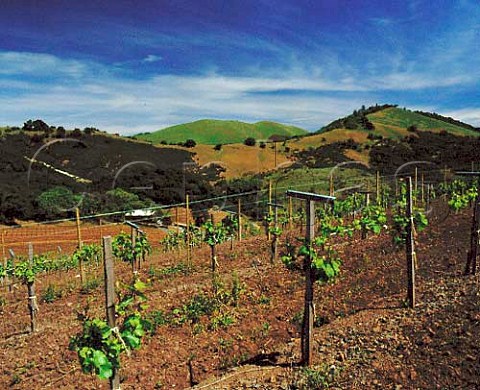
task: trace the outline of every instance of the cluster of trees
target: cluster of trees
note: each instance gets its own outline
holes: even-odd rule
[[[171,145],[182,146],[188,148],[192,148],[196,146],[197,144],[195,140],[191,139],[188,139],[184,142],[170,142],[170,143],[165,140],[160,141],[160,144],[163,145]],[[134,139],[136,139],[136,137],[131,137]]]
[[[244,145],[249,146],[254,146],[257,144],[257,140],[253,137],[247,137],[243,142]],[[222,144],[218,144],[214,146],[214,150],[219,151],[222,149]],[[259,143],[259,147],[263,149],[266,148],[266,143],[262,141],[262,142]]]
[[[46,219],[52,219],[73,212],[74,208],[78,207],[83,213],[88,215],[121,211],[141,209],[154,206],[154,202],[147,198],[141,199],[139,195],[125,190],[121,188],[115,188],[104,193],[75,193],[69,188],[62,186],[57,186],[43,192],[36,198],[35,202],[37,206],[37,213],[39,217],[41,216]]]
[[[371,106],[366,109],[364,105],[358,110],[354,110],[352,114],[343,118],[338,119],[334,121],[320,129],[317,133],[324,132],[339,128],[353,129],[357,129],[374,130],[374,124],[368,120],[367,115],[383,110],[387,108],[395,107],[398,105],[392,105],[388,104],[380,105],[376,104],[375,106]]]
[[[321,168],[330,167],[343,162],[349,161],[349,158],[345,157],[344,151],[348,149],[356,150],[360,149],[360,145],[352,139],[348,139],[348,140],[337,142],[315,148],[311,148],[297,152],[296,153],[297,161],[296,165],[311,168]]]
[[[68,131],[62,126],[57,126],[59,127],[48,125],[47,123],[40,119],[33,120],[29,119],[24,123],[22,128],[14,128],[27,132],[31,132],[36,133],[31,137],[35,137],[34,141],[39,141],[44,138],[48,137],[65,138],[68,134],[68,136],[76,138],[80,138],[84,134],[91,135],[99,131],[96,127],[86,127],[82,130],[76,127],[73,131]]]

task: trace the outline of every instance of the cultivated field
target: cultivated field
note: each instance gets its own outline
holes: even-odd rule
[[[439,200],[429,217],[430,225],[417,235],[417,303],[414,309],[406,307],[407,270],[404,247],[393,244],[390,229],[363,238],[360,231],[344,237],[334,235],[329,243],[342,260],[340,275],[328,281],[316,284],[313,368],[300,369],[300,331],[303,307],[304,279],[302,269],[278,259],[271,263],[271,244],[264,235],[246,237],[240,242],[226,242],[217,246],[218,266],[212,280],[210,248],[205,244],[192,250],[191,267],[186,262],[186,250],[180,249],[164,253],[154,252],[141,265],[138,276],[146,283],[147,317],[152,323],[141,348],[121,357],[120,381],[123,389],[161,389],[186,388],[199,382],[196,388],[223,389],[254,389],[321,388],[328,385],[337,388],[475,388],[480,376],[477,342],[480,332],[479,276],[463,276],[471,226],[471,209],[467,207],[453,214],[443,200]],[[38,331],[30,334],[25,286],[17,283],[10,292],[4,287],[2,294],[0,387],[19,389],[34,388],[91,389],[108,388],[108,382],[82,373],[76,354],[68,348],[70,338],[81,330],[81,316],[104,317],[103,268],[92,263],[87,266],[84,284],[80,284],[77,269],[39,274],[36,283],[40,309],[38,313]],[[305,233],[298,224],[290,230],[286,227],[278,237],[281,252]],[[118,260],[115,265],[116,279],[126,284],[132,279],[131,266]],[[74,241],[75,231],[71,225],[69,236]],[[344,222],[350,224],[355,220],[348,216]]]

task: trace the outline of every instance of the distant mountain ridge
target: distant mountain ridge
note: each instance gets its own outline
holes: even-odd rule
[[[173,126],[150,133],[145,133],[137,134],[135,138],[151,142],[155,144],[162,143],[179,143],[184,142],[189,139],[193,139],[198,144],[203,144],[210,145],[223,144],[242,143],[247,137],[252,137],[258,140],[266,140],[273,136],[284,136],[288,137],[304,135],[308,133],[306,130],[298,127],[267,121],[260,121],[253,124],[239,121],[204,119],[188,123]]]

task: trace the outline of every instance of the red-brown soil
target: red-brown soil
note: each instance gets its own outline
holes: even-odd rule
[[[73,252],[78,245],[78,241],[77,228],[75,222],[68,222],[60,224],[36,224],[28,225],[17,228],[8,228],[0,229],[0,232],[3,236],[4,255],[9,256],[8,250],[12,249],[16,255],[26,255],[28,252],[28,243],[32,243],[35,253],[41,254],[49,252],[54,253],[63,252],[68,254]],[[131,228],[124,224],[120,223],[111,223],[100,225],[82,222],[81,227],[81,239],[84,244],[99,243],[102,236],[114,236],[122,232],[130,233]],[[154,247],[159,247],[158,243],[165,235],[164,231],[157,228],[143,227],[142,229],[146,232]]]
[[[405,309],[406,285],[406,266],[404,250],[393,247],[387,233],[364,240],[356,238],[338,245],[343,261],[341,275],[335,283],[316,287],[315,297],[317,317],[322,324],[315,329],[314,350],[315,368],[323,373],[331,387],[345,389],[476,388],[480,382],[480,364],[477,345],[480,331],[479,277],[462,276],[469,241],[470,215],[468,210],[443,220],[435,220],[418,236],[417,305],[415,309]],[[297,271],[289,271],[279,262],[273,265],[269,262],[269,245],[263,237],[253,237],[236,244],[232,252],[228,242],[219,248],[219,274],[227,289],[231,284],[234,270],[246,288],[237,306],[225,308],[236,319],[233,325],[215,330],[208,330],[209,318],[202,318],[203,331],[193,335],[190,324],[159,326],[155,334],[146,338],[140,350],[122,358],[122,389],[174,389],[190,387],[188,364],[190,359],[198,389],[295,389],[306,377],[296,365],[300,358],[298,319],[303,308],[303,276]],[[37,285],[39,299],[50,282],[65,291],[64,296],[49,304],[41,302],[38,320],[40,330],[34,334],[28,334],[29,321],[25,287],[20,285],[11,292],[2,291],[0,334],[0,387],[18,389],[108,389],[108,383],[82,373],[75,353],[68,350],[69,338],[81,329],[75,315],[88,303],[92,314],[103,316],[104,298],[101,285],[88,294],[80,294],[77,273],[71,271],[40,276]],[[184,259],[185,253],[153,254],[142,267],[143,279],[151,278],[147,292],[149,311],[158,310],[170,311],[201,291],[211,293],[209,248],[204,247],[193,251],[194,270],[190,275],[174,274],[164,277],[153,277],[149,269],[160,269]],[[131,272],[126,264],[116,263],[117,278],[128,282]],[[102,276],[102,269],[92,269],[89,278]]]

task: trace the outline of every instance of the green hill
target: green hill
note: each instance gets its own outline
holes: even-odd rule
[[[406,129],[411,126],[415,126],[419,130],[440,131],[445,130],[456,135],[475,136],[479,136],[480,133],[471,126],[455,120],[456,123],[450,123],[452,122],[451,118],[448,118],[437,115],[438,119],[430,116],[426,113],[422,113],[394,107],[391,107],[368,115],[367,118],[376,126],[380,125],[386,128],[391,128],[393,132],[397,129]]]
[[[396,105],[385,104],[381,106],[376,105],[368,108],[363,107],[359,110],[355,110],[352,114],[334,121],[323,127],[313,134],[324,134],[331,131],[341,129],[378,134],[390,138],[400,138],[405,136],[409,127],[414,127],[418,130],[423,130],[437,132],[444,130],[456,135],[467,136],[476,136],[480,135],[479,130],[472,126],[452,118],[443,116],[435,113],[431,113],[398,108]]]
[[[201,120],[193,122],[177,125],[149,133],[136,134],[136,138],[157,144],[163,141],[169,143],[175,143],[184,142],[188,139],[192,139],[198,144],[227,144],[243,142],[248,137],[252,137],[258,140],[265,140],[273,135],[286,136],[305,135],[307,131],[297,127],[285,125],[273,122],[263,121],[252,124],[238,121],[212,120]]]

